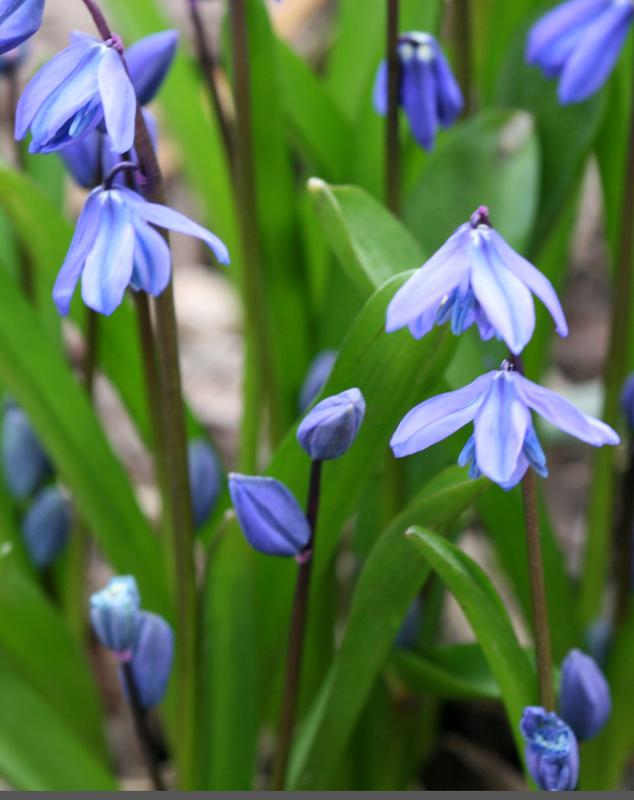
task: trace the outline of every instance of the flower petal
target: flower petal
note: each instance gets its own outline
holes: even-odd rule
[[[149,103],[157,93],[167,74],[175,56],[178,40],[178,32],[174,30],[167,30],[143,38],[131,46],[126,50],[125,57],[131,79],[138,101],[142,105]]]
[[[135,230],[134,265],[132,284],[135,289],[142,289],[154,296],[160,295],[169,283],[171,272],[171,255],[170,250],[163,236],[155,229],[137,217],[133,222]]]
[[[373,91],[373,102],[375,110],[384,117],[387,113],[388,99],[388,68],[387,63],[384,59],[379,66],[376,76]]]
[[[436,88],[438,115],[440,123],[445,128],[453,124],[463,110],[464,102],[461,90],[439,45],[433,64],[433,68],[437,86]]]
[[[44,7],[44,0],[23,0],[16,5],[15,0],[4,1],[0,6],[0,54],[6,53],[17,47],[37,32],[41,26]]]
[[[107,47],[101,57],[98,72],[98,84],[104,115],[106,127],[115,151],[123,154],[131,150],[134,143],[136,110],[137,104],[135,91],[126,72],[125,66],[119,53],[112,47]]]
[[[526,404],[551,423],[565,432],[587,443],[597,447],[608,444],[613,445],[619,444],[620,438],[611,427],[599,420],[584,414],[563,398],[554,392],[538,385],[517,373],[513,373],[513,379],[516,383],[518,392]]]
[[[402,62],[402,103],[409,120],[413,135],[421,146],[427,150],[433,149],[436,134],[439,124],[437,104],[436,81],[431,61],[414,56]]]
[[[474,419],[496,372],[493,371],[479,377],[469,385],[458,390],[442,394],[432,398],[415,407],[404,418],[389,442],[395,457],[403,457],[421,451],[447,437]]]

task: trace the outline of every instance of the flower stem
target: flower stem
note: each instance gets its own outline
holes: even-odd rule
[[[124,663],[121,668],[127,691],[127,695],[133,716],[135,728],[141,749],[154,789],[160,791],[165,791],[166,787],[163,781],[159,765],[156,758],[156,749],[152,732],[149,726],[147,714],[140,701],[139,692],[130,663]]]
[[[231,134],[226,116],[219,97],[215,75],[216,71],[216,62],[200,10],[199,0],[187,0],[195,38],[196,51],[211,103],[216,115],[228,161],[231,165],[233,146]]]
[[[307,506],[307,517],[311,532],[311,537],[300,563],[296,585],[288,647],[285,683],[278,733],[277,751],[272,780],[272,789],[277,792],[284,789],[286,775],[297,710],[297,703],[305,638],[311,575],[320,496],[322,461],[312,461]]]
[[[620,626],[627,620],[631,604],[632,586],[632,566],[634,561],[634,446],[631,442],[628,453],[628,466],[622,480],[621,505],[617,522],[615,541],[617,590],[614,615],[615,626]]]
[[[387,0],[387,41],[386,48],[388,71],[388,106],[386,120],[386,163],[385,185],[386,205],[394,214],[398,214],[400,209],[400,157],[399,134],[399,108],[401,69],[398,51],[399,21],[399,0]]]
[[[474,111],[474,104],[472,66],[472,33],[471,0],[454,0],[454,34],[456,61],[456,70],[458,78],[464,97],[464,114],[468,115]]]

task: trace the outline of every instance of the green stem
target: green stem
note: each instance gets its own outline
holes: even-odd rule
[[[399,0],[387,0],[387,30],[386,57],[388,68],[388,107],[386,119],[386,134],[385,138],[386,154],[386,167],[385,184],[386,205],[394,214],[398,214],[400,209],[400,154],[399,131],[399,108],[401,69],[398,51],[399,21]]]
[[[616,563],[616,575],[617,589],[614,616],[615,625],[619,627],[623,625],[628,618],[631,605],[632,587],[632,566],[634,562],[634,446],[630,443],[628,450],[628,465],[621,484],[621,505],[616,527],[615,547]]]
[[[166,788],[163,781],[159,764],[156,755],[156,751],[146,709],[141,704],[138,687],[130,663],[124,663],[121,668],[127,691],[127,698],[132,712],[135,729],[141,750],[154,790],[165,792]]]
[[[473,88],[472,63],[473,56],[472,51],[472,29],[471,0],[454,0],[454,34],[456,61],[456,69],[458,80],[462,90],[464,99],[464,115],[466,116],[472,113],[475,107]]]

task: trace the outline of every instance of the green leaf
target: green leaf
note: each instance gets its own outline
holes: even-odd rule
[[[429,571],[423,558],[417,557],[403,536],[403,530],[415,523],[433,526],[440,531],[446,532],[459,515],[486,487],[486,482],[465,480],[463,469],[451,468],[434,479],[390,525],[378,540],[367,560],[356,587],[343,641],[324,685],[312,709],[293,751],[288,784],[293,790],[324,789],[329,786],[344,750],[365,703],[388,656],[399,628],[411,602],[424,583]]]
[[[389,662],[389,668],[394,669],[400,679],[411,692],[438,697],[443,699],[474,698],[483,698],[498,699],[502,696],[490,667],[479,644],[465,644],[437,647],[423,654],[404,650],[395,650]]]
[[[10,666],[2,653],[0,659],[0,706],[2,710],[2,724],[0,728],[0,772],[15,789],[26,791],[112,791],[117,788],[113,777],[74,731],[68,725],[65,720],[28,685],[18,671]]]
[[[519,729],[519,723],[524,707],[537,704],[537,685],[535,671],[526,653],[519,644],[503,602],[483,570],[468,556],[457,547],[436,534],[419,528],[412,528],[408,533],[408,539],[439,576],[459,603],[472,628],[499,686],[519,752],[523,753],[523,742]]]
[[[361,189],[351,186],[332,186],[317,178],[309,180],[308,186],[315,210],[327,240],[344,270],[364,299],[390,278],[401,272],[421,266],[424,260],[420,247],[405,227],[377,201]]]

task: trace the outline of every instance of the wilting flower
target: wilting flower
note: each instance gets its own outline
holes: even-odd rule
[[[5,410],[2,425],[2,464],[7,486],[13,497],[20,500],[24,499],[31,495],[51,472],[51,464],[24,411],[11,403]]]
[[[44,489],[34,498],[22,522],[21,528],[24,542],[32,563],[39,569],[43,569],[50,565],[66,546],[71,529],[72,519],[69,501],[57,487],[52,486]]]
[[[229,477],[229,490],[239,523],[245,536],[253,548],[267,555],[284,556],[298,556],[306,549],[311,537],[311,530],[305,515],[291,491],[279,481],[269,477],[246,476],[233,473]]]
[[[571,727],[579,741],[585,741],[597,735],[606,723],[611,713],[611,699],[609,686],[600,668],[592,658],[577,650],[571,650],[563,661],[559,701],[559,712],[562,719]]]
[[[621,407],[630,431],[634,431],[634,373],[627,378],[624,385],[621,396]]]
[[[53,298],[60,313],[64,315],[68,313],[73,293],[81,275],[82,281],[82,297],[87,306],[106,315],[110,314],[119,306],[128,285],[137,290],[143,290],[154,296],[160,295],[169,282],[171,273],[171,252],[163,237],[152,225],[199,238],[211,249],[220,263],[229,264],[229,254],[221,240],[209,231],[168,207],[148,202],[140,195],[126,188],[112,189],[98,187],[89,196],[80,216],[70,248],[54,285]]]
[[[119,153],[127,153],[132,147],[135,133],[136,95],[118,50],[119,42],[114,39],[104,43],[84,34],[75,34],[70,45],[40,69],[25,88],[17,107],[15,135],[18,140],[23,139],[30,128],[32,136],[30,152],[45,153],[61,149],[88,134],[104,121],[114,149]]]
[[[431,151],[439,127],[447,128],[452,125],[463,109],[463,99],[460,89],[438,42],[430,33],[410,32],[399,37],[398,52],[401,73],[399,102],[407,114],[414,137],[423,148]],[[374,104],[378,113],[386,116],[388,105],[388,67],[385,61],[379,66],[374,89]]]
[[[570,791],[575,789],[579,773],[579,757],[577,741],[571,728],[555,714],[536,706],[525,708],[520,724],[520,729],[527,742],[526,753],[526,760],[529,772],[539,787],[546,791]]]
[[[497,336],[503,339],[514,354],[520,353],[532,336],[535,323],[535,311],[531,292],[539,297],[552,315],[559,336],[567,336],[568,329],[562,308],[550,281],[538,270],[511,248],[489,222],[488,209],[482,207],[473,214],[470,222],[460,226],[438,252],[399,289],[388,306],[386,330],[391,332],[407,326],[415,338],[422,338],[436,325],[451,320],[452,331],[458,335],[475,323],[483,340]]]
[[[190,482],[194,519],[196,527],[200,527],[209,517],[219,496],[222,482],[222,473],[216,456],[211,446],[203,438],[189,442],[188,449],[188,461]]]
[[[171,627],[160,615],[141,610],[138,615],[138,629],[129,664],[141,705],[145,710],[153,707],[161,702],[167,689],[173,663],[174,635]],[[125,681],[122,681],[125,690]]]
[[[0,0],[0,53],[4,54],[13,50],[37,32],[41,26],[44,7],[44,0]]]
[[[300,391],[299,402],[299,411],[302,413],[306,410],[321,391],[329,377],[337,357],[337,352],[333,350],[325,350],[318,354],[312,362]]]
[[[131,656],[133,647],[136,641],[140,623],[140,596],[135,579],[131,576],[116,576],[111,579],[105,588],[91,596],[90,603],[90,614],[92,626],[100,642],[107,648],[117,653],[122,660],[128,660]]]
[[[336,459],[343,455],[355,441],[365,414],[365,401],[359,389],[353,388],[323,400],[309,412],[298,428],[297,437],[300,444],[315,462]]]
[[[608,425],[582,413],[557,394],[528,380],[505,362],[500,370],[486,373],[464,388],[434,397],[417,406],[406,415],[391,439],[391,447],[396,457],[403,457],[423,450],[445,438],[473,420],[474,432],[459,456],[460,466],[470,465],[470,477],[478,477],[483,474],[507,490],[518,484],[530,465],[541,476],[547,476],[546,458],[532,424],[531,410],[535,411],[558,428],[595,447],[619,444],[619,436]]]
[[[558,93],[561,104],[582,102],[600,89],[608,78],[622,49],[627,34],[634,17],[634,3],[630,0],[568,0],[543,16],[532,28],[529,35],[526,57],[529,63],[538,65],[547,77],[559,79]]]

